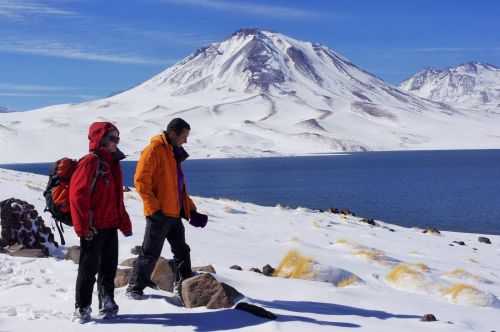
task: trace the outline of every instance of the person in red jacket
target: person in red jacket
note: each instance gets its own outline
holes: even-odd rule
[[[122,171],[119,163],[125,156],[117,147],[119,140],[119,131],[114,125],[108,122],[94,122],[89,129],[89,148],[90,152],[79,161],[77,168],[71,178],[69,195],[71,216],[75,231],[80,238],[81,251],[76,286],[76,298],[74,320],[84,323],[91,319],[91,305],[93,289],[97,276],[100,315],[104,318],[111,318],[117,315],[118,306],[114,300],[114,283],[118,262],[118,229],[126,236],[132,235],[131,221],[125,209],[124,202]]]

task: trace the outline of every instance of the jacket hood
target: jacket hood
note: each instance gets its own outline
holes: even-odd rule
[[[89,140],[89,151],[97,151],[100,147],[103,138],[111,131],[115,131],[119,132],[116,126],[109,122],[93,122],[89,128],[88,138]]]

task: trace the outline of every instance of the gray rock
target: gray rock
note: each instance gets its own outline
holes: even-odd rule
[[[429,322],[433,322],[438,320],[436,318],[435,315],[431,314],[425,314],[421,319],[421,321]]]
[[[262,273],[267,276],[273,276],[273,275],[275,271],[275,269],[271,266],[268,264],[266,265],[262,268]]]
[[[64,257],[66,260],[70,260],[74,262],[75,264],[79,264],[80,254],[80,246],[73,246],[69,247]]]
[[[132,258],[128,258],[121,262],[119,265],[125,267],[133,267],[135,262],[138,259],[135,257],[130,257]]]
[[[274,320],[277,318],[276,315],[269,311],[261,307],[251,304],[245,302],[241,302],[236,305],[235,309],[247,312],[252,314],[256,316],[272,320]]]
[[[241,266],[237,265],[233,265],[229,268],[235,270],[242,271],[242,270]]]
[[[362,218],[360,221],[360,222],[368,224],[372,226],[377,226],[377,225],[374,219],[370,218]]]
[[[40,258],[44,258],[48,257],[47,252],[42,249],[22,248],[14,248],[13,250],[9,249],[11,247],[8,247],[7,251],[9,256],[17,257],[21,257]]]
[[[238,298],[242,296],[240,293],[230,286],[226,284],[218,282],[211,274],[203,273],[187,279],[183,281],[181,293],[184,304],[186,307],[191,308],[205,306],[210,309],[228,308],[233,306]]]
[[[491,240],[489,238],[485,237],[479,237],[478,240],[480,243],[491,244]]]
[[[262,274],[262,271],[260,269],[256,268],[251,268],[248,270],[256,273]]]
[[[215,269],[212,265],[208,265],[208,266],[197,267],[193,267],[192,270],[196,272],[204,272],[216,274],[216,270]]]
[[[173,286],[175,279],[175,274],[173,270],[172,265],[169,260],[162,257],[160,257],[157,262],[153,271],[151,275],[151,279],[158,288],[169,292],[173,292]]]
[[[115,287],[118,288],[125,287],[129,282],[130,275],[132,271],[133,270],[129,268],[127,269],[122,269],[118,268],[116,274],[114,281]]]
[[[422,231],[422,233],[427,234],[434,234],[438,235],[441,234],[439,230],[437,228],[433,227],[430,227]]]

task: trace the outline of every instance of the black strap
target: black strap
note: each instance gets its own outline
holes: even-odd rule
[[[64,246],[66,243],[64,239],[63,232],[64,232],[63,227],[61,222],[56,220],[56,225],[59,235],[61,242],[62,245]]]

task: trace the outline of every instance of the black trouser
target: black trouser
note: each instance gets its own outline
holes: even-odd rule
[[[161,253],[165,239],[169,242],[173,254],[177,280],[188,278],[192,276],[190,253],[190,249],[185,240],[185,230],[180,218],[172,218],[170,223],[153,220],[147,216],[146,221],[146,228],[141,252],[135,263],[129,282],[129,289],[142,291],[147,285],[151,283],[151,274]]]
[[[114,297],[114,283],[118,262],[118,237],[116,229],[106,229],[104,230],[99,230],[92,240],[88,240],[80,239],[81,250],[76,287],[76,300],[75,307],[82,308],[91,305],[93,289],[96,278],[96,274],[98,274],[97,283],[98,283],[99,307],[101,307],[101,301],[104,296],[109,296]]]

